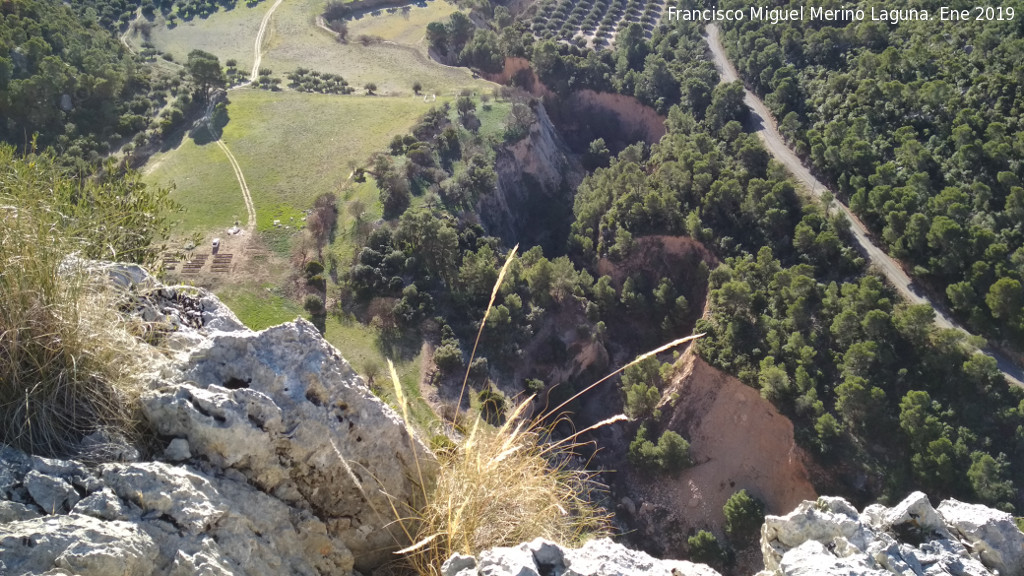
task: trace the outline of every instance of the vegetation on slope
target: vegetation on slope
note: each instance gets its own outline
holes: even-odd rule
[[[93,22],[79,18],[65,5],[44,0],[21,0],[5,3],[0,13],[0,121],[0,141],[27,149],[33,141],[42,149],[51,149],[60,162],[86,173],[91,172],[107,154],[146,131],[159,111],[179,94],[180,82],[178,78],[157,78],[140,68],[133,56],[121,48],[116,38]],[[141,136],[137,143],[144,143],[146,136]]]
[[[1018,23],[1024,6],[1016,2],[1017,20],[976,20],[976,8],[968,21],[938,21],[938,3],[923,2],[916,7],[931,9],[932,20],[888,26],[872,21],[823,23],[794,21],[770,25],[754,22],[732,25],[725,38],[731,57],[749,85],[764,96],[790,143],[839,193],[882,241],[890,253],[904,261],[974,330],[1009,342],[1018,349],[1024,344],[1024,186],[1024,141],[1019,137],[1024,99],[1021,60],[1024,56],[1024,38]],[[868,2],[851,2],[848,7],[868,8]],[[744,7],[738,2],[722,2],[722,7]]]
[[[968,353],[958,332],[934,329],[930,308],[901,304],[880,279],[864,271],[862,260],[849,247],[841,220],[830,219],[818,206],[801,207],[791,182],[752,136],[742,133],[735,85],[716,86],[706,111],[676,107],[669,113],[669,135],[647,153],[631,147],[583,182],[577,195],[572,241],[575,252],[587,258],[626,251],[635,237],[652,232],[687,233],[716,247],[727,263],[711,273],[710,313],[697,330],[709,333],[700,345],[701,355],[759,389],[795,421],[800,439],[833,464],[862,461],[869,482],[857,487],[863,496],[899,496],[911,487],[1007,506],[1019,504],[1016,488],[1024,477],[1020,459],[1024,413],[1020,391],[1008,388],[990,357]],[[680,40],[697,44],[701,39],[692,28]]]

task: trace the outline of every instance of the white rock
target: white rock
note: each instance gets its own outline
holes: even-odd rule
[[[720,576],[718,572],[705,565],[673,560],[658,560],[642,552],[631,550],[606,538],[589,541],[579,549],[568,549],[539,538],[516,547],[495,548],[481,553],[478,566],[464,556],[454,556],[444,565],[454,567],[457,561],[460,571],[442,572],[442,576],[533,576],[553,574],[563,576]]]
[[[979,505],[964,503],[951,498],[940,503],[938,511],[944,521],[949,524],[953,532],[967,544],[984,565],[999,572],[1000,576],[1024,576],[1024,534],[1019,530],[1010,514]]]
[[[360,570],[390,560],[390,552],[403,537],[389,512],[393,503],[400,508],[419,495],[419,475],[427,482],[436,471],[436,462],[422,443],[410,436],[399,416],[373,395],[338,352],[322,338],[312,323],[300,320],[256,333],[250,331],[214,332],[183,361],[180,382],[146,393],[142,399],[144,412],[159,434],[187,439],[191,453],[224,471],[233,470],[262,491],[327,520],[332,533],[357,555]]]
[[[641,574],[653,576],[719,576],[718,572],[706,565],[676,560],[658,560],[643,552],[631,550],[606,538],[588,541],[582,548],[564,551],[566,569],[565,576],[623,576],[635,574]]]
[[[107,576],[111,575],[140,576],[151,574],[158,555],[158,547],[148,535],[134,523],[117,521],[108,522],[87,516],[71,514],[45,517],[6,524],[0,534],[0,557],[9,575],[40,574],[57,567],[77,576]]]
[[[478,568],[480,574],[484,576],[540,576],[531,551],[524,544],[514,548],[504,547],[495,548],[483,552],[480,556]]]
[[[475,557],[457,553],[444,562],[441,568],[441,576],[476,576],[477,561]]]
[[[189,448],[189,444],[187,440],[183,438],[174,438],[164,451],[163,455],[166,460],[173,462],[178,462],[190,459],[192,456]]]
[[[45,513],[52,514],[66,513],[80,500],[79,495],[71,484],[60,478],[43,474],[33,469],[25,476],[24,483],[26,488],[34,501]]]
[[[966,576],[991,576],[992,572],[983,564],[968,554],[968,550],[955,538],[941,509],[937,512],[922,492],[915,492],[892,508],[876,505],[868,506],[861,515],[843,499],[823,497],[814,502],[806,501],[785,517],[768,516],[762,528],[761,546],[765,564],[763,575],[868,575],[897,574],[901,576],[955,574]],[[988,541],[1000,540],[989,536]]]

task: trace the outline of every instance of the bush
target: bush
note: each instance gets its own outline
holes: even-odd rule
[[[733,494],[722,508],[726,519],[726,530],[729,535],[736,538],[745,539],[750,538],[759,533],[765,515],[764,504],[752,496],[744,489]]]
[[[323,273],[325,269],[322,263],[316,260],[312,260],[306,264],[304,269],[307,280],[315,276]]]
[[[665,431],[656,444],[647,438],[648,431],[646,425],[640,425],[636,436],[629,446],[629,458],[638,468],[666,472],[678,472],[690,466],[689,443],[678,434],[672,431]]]
[[[571,443],[555,448],[543,441],[552,431],[540,427],[534,422],[521,427],[512,425],[517,420],[511,417],[509,423],[499,428],[492,428],[478,419],[472,424],[467,435],[454,448],[444,441],[435,453],[440,465],[436,481],[428,488],[424,482],[423,505],[414,510],[395,510],[399,525],[414,544],[406,549],[405,561],[419,574],[433,574],[455,552],[475,554],[497,546],[512,546],[526,540],[541,537],[569,546],[578,546],[586,539],[608,534],[608,518],[605,512],[590,503],[591,475],[586,471],[566,468],[567,454],[578,447]]]
[[[504,420],[505,412],[508,407],[508,400],[502,393],[491,386],[482,390],[478,393],[477,398],[480,403],[480,411],[485,421],[493,425],[500,425]]]
[[[447,343],[435,349],[434,362],[443,375],[448,375],[455,373],[463,364],[462,353],[457,343]]]
[[[325,306],[323,298],[321,296],[314,294],[310,294],[305,297],[303,304],[303,308],[313,316],[323,314],[325,310]]]
[[[690,551],[689,558],[692,562],[708,564],[716,564],[722,561],[724,557],[724,553],[715,536],[706,530],[702,530],[687,539]]]

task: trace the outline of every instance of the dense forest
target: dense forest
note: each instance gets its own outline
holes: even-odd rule
[[[81,19],[66,5],[46,0],[21,0],[4,3],[0,13],[0,140],[23,149],[33,147],[54,152],[61,163],[88,174],[98,167],[101,159],[127,144],[126,152],[159,137],[190,103],[190,96],[182,90],[180,77],[154,75],[125,50],[114,36],[95,22]]]
[[[1024,69],[1019,65],[1024,57],[1021,16],[1024,3],[1008,2],[1016,8],[1016,20],[908,21],[892,26],[877,22],[800,22],[729,24],[723,41],[746,82],[765,99],[793,147],[823,177],[878,236],[890,253],[902,260],[972,328],[1019,349],[1024,342],[1024,184],[1024,140],[1020,135],[1024,108]],[[915,7],[930,9],[935,19],[941,2],[916,2]],[[973,8],[971,2],[946,2],[952,8]],[[746,7],[740,2],[721,2],[723,7]],[[867,8],[868,2],[850,2],[847,6]],[[796,2],[771,2],[776,6],[798,6]]]
[[[575,299],[601,325],[594,333],[629,333],[628,326],[609,324],[629,313],[648,323],[685,315],[686,299],[677,299],[688,283],[703,282],[702,278],[630,278],[618,284],[596,275],[598,259],[626,260],[644,235],[687,235],[709,245],[726,263],[710,273],[709,311],[696,328],[709,334],[699,345],[700,355],[755,387],[795,421],[799,441],[835,469],[836,489],[867,501],[878,497],[897,499],[914,487],[939,497],[951,495],[1009,508],[1020,506],[1016,487],[1024,481],[1024,397],[1006,384],[991,358],[969,353],[959,333],[934,328],[931,308],[902,304],[883,279],[870,273],[851,243],[843,220],[831,218],[817,205],[804,205],[784,170],[743,127],[746,116],[740,84],[718,85],[718,75],[706,57],[701,27],[681,22],[646,32],[628,25],[611,50],[595,51],[531,37],[525,28],[506,27],[499,38],[485,29],[460,33],[457,18],[433,26],[435,48],[458,54],[464,64],[479,65],[474,53],[529,57],[540,80],[560,96],[582,88],[628,93],[667,115],[668,136],[649,149],[637,143],[610,160],[600,154],[583,154],[596,168],[577,191],[560,301]],[[622,378],[623,407],[641,421],[631,452],[636,465],[652,464],[658,444],[659,415],[652,409],[665,378],[655,364]],[[976,229],[989,231],[988,254],[1010,256],[994,235],[1015,238],[1015,223],[994,219]],[[967,198],[953,203],[951,189],[930,202],[958,212],[961,222],[978,221]],[[529,290],[536,285],[527,280],[516,294],[525,314],[552,295]],[[501,247],[488,244],[488,278],[496,277]],[[472,246],[463,244],[461,262],[478,265]],[[991,264],[989,276],[1008,269],[1005,259]],[[482,34],[487,50],[466,50]],[[487,295],[482,284],[475,298],[481,312]],[[513,276],[513,285],[532,274],[529,266]],[[674,336],[681,325],[656,332],[662,339]],[[452,220],[451,246],[457,245],[458,225]],[[459,278],[473,276],[451,273],[452,285],[458,293]]]

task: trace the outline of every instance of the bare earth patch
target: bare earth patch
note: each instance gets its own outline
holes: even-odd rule
[[[675,477],[630,473],[626,481],[641,502],[634,502],[642,529],[662,547],[667,556],[682,556],[687,536],[707,528],[723,538],[725,520],[722,507],[734,492],[744,489],[764,501],[769,514],[786,514],[802,501],[818,497],[803,461],[808,457],[795,442],[792,423],[754,389],[701,360],[690,348],[678,361],[676,375],[666,389],[661,409],[669,416],[669,428],[680,433],[691,442],[691,457],[696,465]],[[679,394],[675,408],[665,405],[674,394]]]

